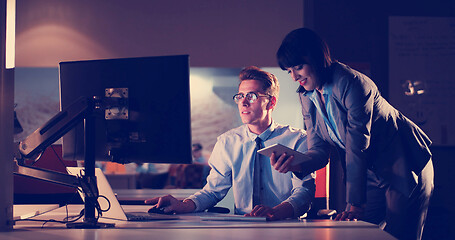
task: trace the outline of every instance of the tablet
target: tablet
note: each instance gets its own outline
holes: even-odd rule
[[[303,159],[307,158],[304,153],[299,152],[281,144],[277,143],[261,149],[257,151],[259,153],[270,158],[271,154],[274,152],[276,153],[274,154],[278,157],[284,153],[285,153],[289,156],[294,155],[294,158],[299,159]]]

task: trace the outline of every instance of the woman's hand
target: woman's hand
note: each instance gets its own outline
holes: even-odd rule
[[[357,220],[362,218],[364,213],[364,206],[354,206],[350,204],[348,204],[345,211],[344,211],[336,216],[334,220],[339,221],[350,221],[352,220],[357,221]]]
[[[281,173],[286,173],[289,171],[299,172],[302,170],[301,169],[300,165],[293,165],[294,160],[294,156],[292,155],[289,156],[285,153],[284,153],[277,157],[275,153],[276,152],[273,152],[270,157],[271,164],[274,168],[276,170]]]

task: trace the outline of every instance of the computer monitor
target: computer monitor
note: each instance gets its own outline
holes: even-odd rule
[[[60,62],[59,67],[60,95],[60,110],[63,110],[81,97],[105,99],[109,95],[117,95],[117,102],[126,103],[127,111],[122,106],[104,111],[100,114],[94,114],[95,130],[95,161],[112,161],[122,163],[136,162],[141,163],[191,163],[191,129],[189,67],[189,55],[183,55],[169,56],[109,59],[80,61]],[[84,160],[84,128],[82,122],[63,136],[63,158],[67,160]],[[118,89],[117,93],[111,89]]]

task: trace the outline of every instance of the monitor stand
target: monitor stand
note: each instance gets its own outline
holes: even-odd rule
[[[95,129],[95,122],[93,114],[88,114],[84,119],[84,136],[85,140],[84,147],[85,152],[84,169],[85,173],[83,177],[84,182],[92,188],[86,190],[94,192],[86,192],[83,188],[85,196],[84,217],[83,222],[71,223],[67,223],[67,228],[90,229],[107,228],[111,228],[115,227],[115,224],[105,223],[98,222],[98,218],[95,217],[96,211],[95,203],[98,197],[98,193],[97,182],[95,174],[95,152],[96,148]]]

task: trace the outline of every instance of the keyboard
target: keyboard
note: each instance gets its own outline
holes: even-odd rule
[[[153,213],[143,212],[126,212],[125,214],[129,222],[130,221],[148,221],[167,220],[172,220],[179,219],[179,217],[175,215],[170,215]]]

